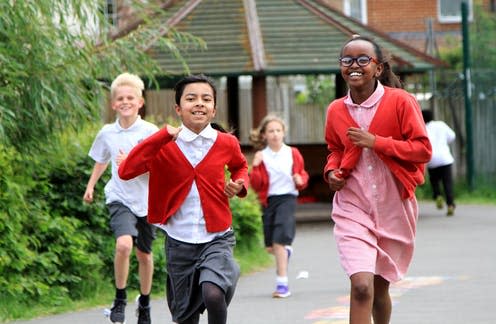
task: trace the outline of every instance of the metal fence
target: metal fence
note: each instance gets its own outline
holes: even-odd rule
[[[472,144],[475,179],[477,184],[496,184],[496,70],[490,70],[474,69],[472,73],[471,91],[472,95],[471,101],[472,115]],[[455,170],[458,177],[466,176],[467,168],[467,148],[469,144],[467,138],[466,111],[463,88],[463,73],[443,72],[440,76],[440,85],[435,96],[434,115],[436,119],[443,120],[454,129],[457,135],[456,141],[452,148],[455,156]]]

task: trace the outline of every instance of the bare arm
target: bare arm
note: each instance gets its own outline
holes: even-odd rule
[[[87,203],[91,203],[93,202],[93,198],[94,188],[96,184],[108,166],[109,163],[100,163],[96,162],[93,169],[92,173],[89,179],[87,184],[85,194],[84,192],[83,200]]]

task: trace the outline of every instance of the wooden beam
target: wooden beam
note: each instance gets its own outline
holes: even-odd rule
[[[265,53],[263,39],[257,12],[255,0],[244,0],[243,2],[245,10],[245,16],[247,25],[253,64],[255,71],[262,71],[266,68]]]

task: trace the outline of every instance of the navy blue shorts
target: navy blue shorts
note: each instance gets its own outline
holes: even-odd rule
[[[289,194],[285,195],[268,196],[268,206],[263,209],[263,216],[264,242],[266,247],[271,247],[275,243],[283,245],[291,245],[295,236],[295,214],[297,199],[297,197]]]

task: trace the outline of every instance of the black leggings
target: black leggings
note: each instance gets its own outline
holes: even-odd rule
[[[439,196],[441,196],[441,188],[440,184],[442,183],[444,191],[446,202],[448,206],[454,206],[453,182],[452,175],[452,164],[447,165],[435,168],[428,168],[429,177],[433,193],[433,198],[435,199]]]
[[[208,315],[208,324],[226,324],[227,320],[227,304],[224,292],[221,288],[214,284],[210,282],[203,282],[202,285],[202,293],[203,301],[206,307]],[[200,313],[198,311],[185,321],[179,324],[198,324],[199,322]]]

